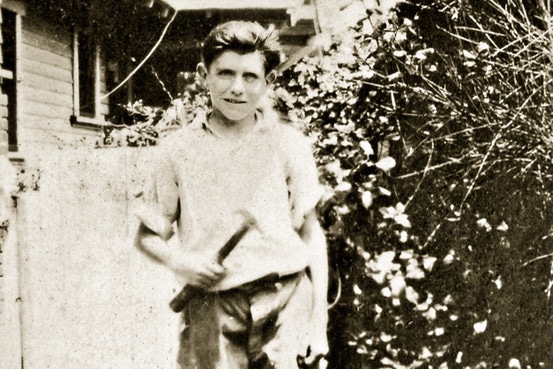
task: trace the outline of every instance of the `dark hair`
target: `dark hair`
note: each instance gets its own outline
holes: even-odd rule
[[[203,61],[207,69],[213,61],[225,51],[232,51],[243,54],[259,51],[264,56],[264,65],[265,73],[267,74],[278,67],[282,60],[280,46],[277,33],[272,27],[266,29],[256,22],[240,21],[231,21],[222,24],[216,27],[211,31],[203,42],[201,52]]]

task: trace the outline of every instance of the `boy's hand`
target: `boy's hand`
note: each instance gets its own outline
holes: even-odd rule
[[[321,363],[328,353],[329,349],[326,330],[326,324],[322,318],[321,321],[314,319],[305,341],[306,345],[305,354],[298,357],[298,364],[303,368],[320,368],[325,366]]]
[[[174,259],[171,263],[170,268],[178,275],[184,278],[186,282],[186,284],[208,290],[212,287],[224,277],[225,269],[212,258],[194,253],[184,253]]]
[[[320,364],[321,360],[325,359],[328,352],[328,344],[327,339],[325,334],[323,337],[313,337],[310,345],[307,351],[308,355],[303,358],[306,368],[320,368]]]

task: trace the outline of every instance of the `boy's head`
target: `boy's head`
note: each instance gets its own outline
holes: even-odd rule
[[[225,51],[232,51],[241,54],[245,54],[259,52],[263,57],[265,74],[267,75],[278,67],[282,60],[281,55],[281,51],[277,33],[270,26],[267,30],[256,22],[240,21],[231,21],[222,24],[213,29],[206,38],[203,43],[201,52],[204,65],[209,68],[213,61]]]
[[[199,80],[209,93],[212,109],[211,119],[222,119],[227,123],[250,122],[254,121],[262,98],[276,77],[276,69],[281,61],[281,55],[276,33],[270,29],[265,29],[257,23],[240,21],[231,21],[215,28],[207,37],[202,48],[202,54],[203,62],[198,64],[197,71]]]

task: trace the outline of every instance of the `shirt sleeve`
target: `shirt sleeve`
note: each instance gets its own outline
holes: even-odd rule
[[[176,220],[179,214],[179,195],[178,182],[170,152],[167,147],[159,146],[154,149],[151,154],[145,161],[147,175],[142,192],[142,200],[150,209],[167,218],[171,224]]]
[[[319,181],[319,175],[313,155],[311,146],[306,137],[299,132],[295,131],[288,143],[288,160],[287,167],[288,171],[287,178],[292,224],[297,231],[302,227],[306,215],[316,207],[323,194],[323,189]]]

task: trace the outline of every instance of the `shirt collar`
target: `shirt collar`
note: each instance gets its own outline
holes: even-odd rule
[[[209,127],[208,118],[212,110],[202,110],[197,113],[195,117],[190,124],[190,129],[201,129],[207,132],[211,132]],[[255,130],[263,130],[268,129],[273,119],[266,119],[273,115],[277,116],[277,113],[273,111],[268,113],[268,114],[259,108],[256,112],[256,123],[258,126]]]

